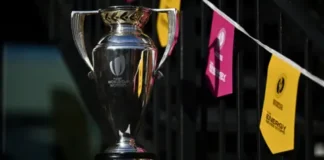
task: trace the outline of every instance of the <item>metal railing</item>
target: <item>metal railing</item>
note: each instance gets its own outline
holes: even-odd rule
[[[298,100],[297,115],[303,110],[304,117],[297,116],[295,145],[296,150],[278,155],[271,155],[258,128],[262,110],[265,87],[267,66],[270,55],[256,44],[249,40],[238,31],[235,31],[234,56],[234,94],[221,98],[212,98],[205,84],[204,71],[207,61],[208,43],[212,11],[201,0],[182,0],[180,35],[176,50],[163,69],[165,77],[156,84],[147,115],[147,128],[141,136],[152,142],[154,148],[151,148],[161,160],[171,160],[176,159],[180,160],[235,159],[303,159],[307,160],[314,159],[313,146],[313,135],[324,133],[319,129],[314,129],[313,108],[314,102],[312,82],[306,78],[299,86]],[[312,40],[306,37],[300,26],[294,25],[286,15],[270,0],[265,1],[257,0],[252,1],[234,0],[216,0],[212,2],[240,24],[252,35],[299,63],[303,63],[306,69],[313,71],[316,63],[313,57]],[[93,9],[102,8],[106,5],[127,4],[120,0],[103,1],[99,0],[88,1],[75,1],[73,9]],[[102,33],[100,29],[101,21],[97,18],[86,22],[91,29],[85,32],[91,38],[93,43],[99,40]],[[144,30],[158,44],[156,29],[157,15],[153,15],[151,20]],[[159,0],[137,0],[132,4],[158,8]],[[297,43],[291,41],[293,32],[289,31],[296,29],[301,36]],[[49,32],[53,37],[55,32]],[[292,54],[299,50],[299,54]],[[284,27],[289,23],[289,28]],[[295,50],[292,46],[298,46]]]

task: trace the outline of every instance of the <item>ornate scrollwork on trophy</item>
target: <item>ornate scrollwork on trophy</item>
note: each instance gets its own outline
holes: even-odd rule
[[[144,26],[147,21],[151,13],[151,11],[141,7],[136,7],[136,9],[134,10],[110,10],[106,9],[104,10],[100,10],[101,15],[103,20],[106,25],[119,24],[126,24],[139,25]]]

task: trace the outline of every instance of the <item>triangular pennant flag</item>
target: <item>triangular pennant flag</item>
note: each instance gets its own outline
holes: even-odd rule
[[[159,13],[157,19],[157,30],[159,41],[161,46],[164,47],[167,45],[168,37],[168,17],[166,13]],[[178,10],[180,10],[181,2],[181,0],[160,0],[160,3],[159,8],[175,8]]]
[[[267,82],[263,107],[262,114],[260,122],[260,129],[263,137],[271,152],[274,154],[287,151],[294,149],[295,120],[296,106],[296,99],[300,74],[300,72],[289,64],[284,61],[273,55],[272,56],[268,68]]]
[[[232,80],[233,70],[233,51],[234,31],[235,27],[222,17],[216,12],[214,12],[213,17],[210,36],[209,45],[208,50],[209,48],[209,54],[208,58],[207,67],[205,73],[211,91],[214,96],[219,97],[233,93],[232,83],[233,84]]]

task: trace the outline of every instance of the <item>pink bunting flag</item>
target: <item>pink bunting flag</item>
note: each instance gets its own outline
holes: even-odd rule
[[[234,26],[230,24],[227,20],[220,16],[218,13],[214,12],[213,15],[210,37],[208,50],[209,50],[208,60],[206,69],[205,74],[207,78],[211,92],[215,97],[219,97],[234,93],[233,92],[233,77],[232,79],[233,73],[233,53],[234,31]]]

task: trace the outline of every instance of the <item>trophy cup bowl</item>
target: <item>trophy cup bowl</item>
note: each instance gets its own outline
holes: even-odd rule
[[[90,69],[89,77],[95,81],[98,95],[101,104],[105,111],[105,115],[111,126],[118,141],[115,145],[108,148],[102,153],[97,155],[95,159],[154,159],[154,154],[146,152],[144,149],[136,145],[135,138],[140,128],[142,119],[146,109],[154,81],[159,74],[159,70],[172,51],[177,41],[178,33],[178,13],[176,9],[156,9],[134,6],[112,6],[105,9],[101,9],[93,11],[73,11],[71,14],[71,23],[73,38],[79,53]],[[159,63],[157,63],[158,54],[156,46],[150,37],[145,34],[142,30],[144,26],[147,22],[152,12],[160,12],[168,14],[168,43]],[[85,16],[99,14],[104,22],[105,26],[110,28],[110,31],[104,35],[94,48],[92,52],[92,63],[85,48],[84,35],[84,22]]]

